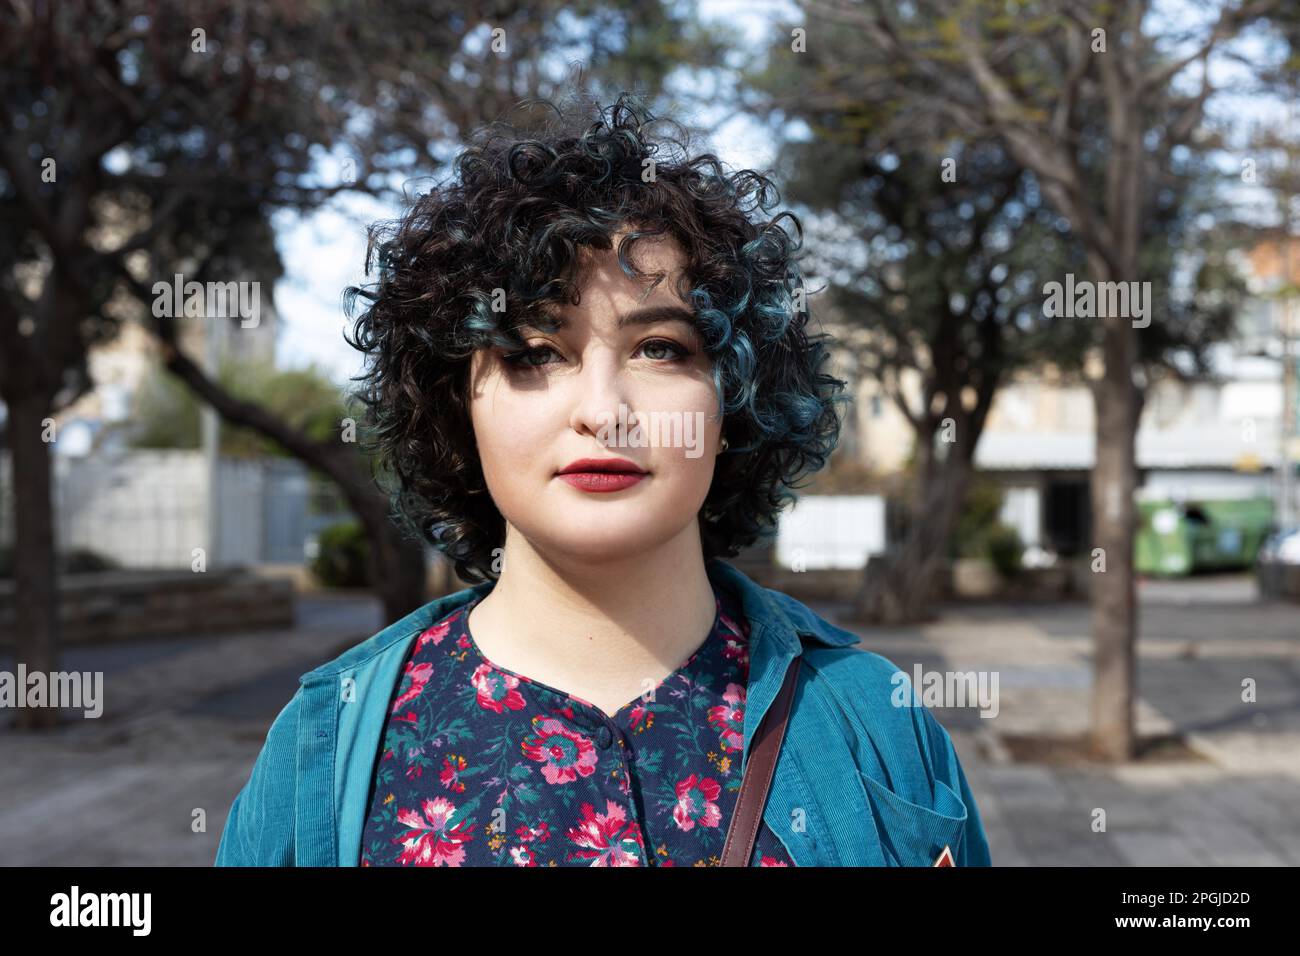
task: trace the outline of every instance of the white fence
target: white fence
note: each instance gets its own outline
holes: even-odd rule
[[[315,493],[302,464],[286,459],[220,460],[217,471],[215,524],[209,524],[209,471],[201,451],[132,449],[123,452],[79,458],[54,455],[56,539],[60,550],[88,549],[112,559],[123,567],[190,568],[194,548],[204,548],[208,567],[267,562],[302,561],[306,535],[349,515],[335,495]],[[13,491],[10,452],[0,449],[0,547],[14,545]]]

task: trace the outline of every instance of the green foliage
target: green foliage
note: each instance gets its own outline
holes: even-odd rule
[[[973,479],[967,492],[966,499],[952,536],[952,549],[956,556],[970,558],[987,556],[988,541],[993,529],[997,526],[1002,500],[1002,491],[999,485],[993,480],[978,476]]]
[[[959,516],[952,538],[952,554],[957,557],[988,560],[1003,579],[1013,578],[1022,570],[1023,542],[1017,530],[999,520],[1003,491],[997,481],[977,475],[969,487],[963,509]]]
[[[142,381],[135,396],[135,404],[129,424],[113,426],[130,428],[133,432],[129,443],[132,447],[147,449],[195,449],[201,446],[201,423],[198,403],[186,385],[159,365],[154,367]]]
[[[356,521],[348,521],[329,526],[321,531],[318,538],[319,552],[310,565],[312,573],[321,584],[328,587],[364,587],[371,584],[368,568],[369,546],[360,523]]]
[[[342,390],[332,382],[327,373],[313,364],[300,368],[281,370],[269,362],[244,362],[222,366],[222,383],[234,396],[258,405],[305,434],[315,442],[338,440],[342,419],[347,416]],[[288,456],[279,445],[248,429],[233,429],[225,426],[222,437],[222,453],[233,457]]]
[[[1017,530],[1012,527],[998,522],[988,532],[985,539],[987,556],[1000,576],[1004,579],[1014,578],[1022,569],[1022,559],[1024,551],[1024,544]]]
[[[313,364],[301,368],[278,369],[269,361],[223,363],[218,376],[221,385],[236,398],[254,403],[316,441],[337,440],[348,409],[342,393],[324,370]],[[190,388],[159,365],[140,387],[129,427],[132,431],[131,446],[139,448],[198,448],[201,444],[200,408]],[[289,457],[282,447],[248,428],[234,427],[223,421],[219,424],[220,452],[224,457]],[[360,423],[360,413],[354,410],[352,416]]]

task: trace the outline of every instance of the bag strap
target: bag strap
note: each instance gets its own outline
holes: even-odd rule
[[[790,662],[782,686],[755,733],[725,841],[720,865],[748,867],[762,819],[762,814],[779,753],[793,699],[801,657],[797,654]]]

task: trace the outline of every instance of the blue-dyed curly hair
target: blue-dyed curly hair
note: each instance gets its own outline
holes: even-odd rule
[[[639,236],[673,235],[687,256],[678,291],[695,312],[697,330],[711,362],[728,448],[718,459],[700,521],[704,557],[728,557],[772,533],[800,478],[822,468],[838,442],[843,382],[825,372],[827,335],[809,335],[802,276],[794,257],[803,242],[799,220],[788,211],[767,219],[780,197],[771,180],[749,169],[728,173],[713,153],[689,157],[684,140],[650,136],[654,118],[637,97],[624,93],[611,108],[586,102],[568,111],[535,99],[555,115],[523,132],[501,121],[478,131],[455,161],[450,181],[420,196],[399,220],[371,226],[365,268],[378,264],[378,282],[345,290],[346,314],[355,315],[358,297],[369,302],[346,339],[368,357],[356,396],[365,404],[365,432],[400,523],[446,554],[464,580],[496,579],[492,551],[504,545],[505,522],[486,490],[468,410],[468,371],[473,351],[484,347],[523,348],[522,322],[552,332],[547,305],[577,301],[582,278],[580,246],[608,250],[621,225],[629,228],[616,253],[629,278],[643,278],[626,257]],[[493,290],[505,290],[506,312],[493,312]],[[781,227],[788,218],[798,238]]]

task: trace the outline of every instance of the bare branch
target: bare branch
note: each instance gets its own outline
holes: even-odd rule
[[[1243,27],[1260,18],[1272,14],[1278,7],[1278,0],[1252,0],[1239,7],[1228,7],[1223,10],[1210,33],[1199,48],[1184,57],[1175,59],[1150,70],[1140,79],[1138,94],[1141,95],[1150,90],[1160,88],[1190,64],[1209,55],[1215,45],[1239,33]]]

